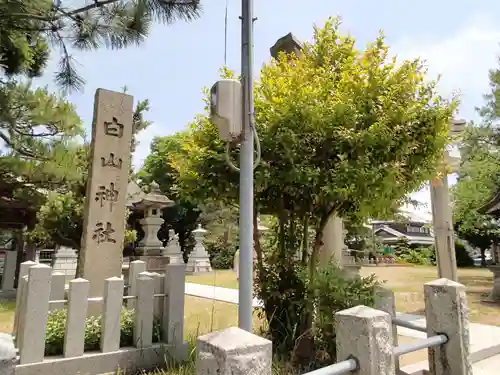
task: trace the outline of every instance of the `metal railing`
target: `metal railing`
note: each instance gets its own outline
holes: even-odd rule
[[[409,353],[445,344],[448,342],[448,337],[443,334],[437,334],[439,335],[432,336],[409,343],[397,346],[393,348],[393,354],[396,358]],[[354,358],[351,358],[326,367],[303,374],[304,375],[340,375],[347,374],[358,369],[359,367],[358,361]],[[426,327],[398,318],[394,317],[392,321],[394,325],[422,332],[427,332]]]

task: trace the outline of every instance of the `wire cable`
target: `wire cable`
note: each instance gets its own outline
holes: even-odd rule
[[[261,146],[259,137],[255,127],[251,127],[254,134],[254,144],[255,142],[257,156],[254,162],[253,169],[255,170],[260,163],[261,161]],[[226,142],[225,159],[227,163],[232,170],[236,172],[240,172],[240,170],[230,159],[230,150],[231,142]]]

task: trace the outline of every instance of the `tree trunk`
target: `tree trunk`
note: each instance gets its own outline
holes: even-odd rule
[[[486,268],[487,264],[486,263],[485,253],[486,249],[482,248],[480,249],[481,255],[481,267]]]
[[[79,249],[76,250],[77,254],[77,265],[75,273],[75,278],[82,278],[83,276],[83,268],[81,264],[82,259],[81,258],[81,253]]]

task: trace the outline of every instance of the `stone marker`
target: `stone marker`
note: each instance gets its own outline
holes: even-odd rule
[[[83,277],[90,282],[89,297],[103,297],[104,281],[111,277],[120,277],[122,269],[121,261],[124,241],[126,198],[131,152],[133,105],[133,96],[101,89],[97,89],[95,97],[91,150],[91,161],[87,186],[82,239],[81,258],[83,269]]]

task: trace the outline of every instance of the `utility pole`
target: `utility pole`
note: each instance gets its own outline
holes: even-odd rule
[[[254,131],[254,115],[253,82],[252,72],[253,66],[253,0],[242,0],[242,6],[241,59],[242,101],[242,137],[240,153],[240,215],[239,219],[240,237],[239,282],[239,298],[238,311],[239,327],[252,333],[253,291],[253,230],[254,192],[253,187]]]

